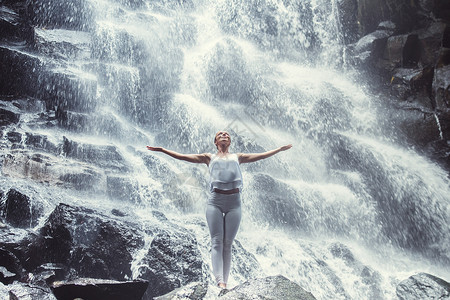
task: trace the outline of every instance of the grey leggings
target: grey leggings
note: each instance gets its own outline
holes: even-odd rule
[[[231,249],[233,241],[237,233],[241,219],[241,206],[240,193],[226,195],[212,192],[207,205],[206,214],[207,222],[209,227],[211,238],[211,249],[213,273],[215,277],[217,284],[222,283],[227,283],[230,271],[231,259]]]

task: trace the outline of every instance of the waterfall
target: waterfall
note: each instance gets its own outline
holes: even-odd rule
[[[98,110],[111,114],[121,123],[138,129],[135,134],[107,136],[117,143],[125,141],[140,149],[148,143],[187,153],[214,152],[212,138],[217,130],[226,129],[232,133],[232,150],[239,152],[258,152],[292,142],[293,149],[270,159],[243,167],[245,186],[243,193],[244,220],[237,240],[256,257],[265,274],[283,273],[322,299],[339,297],[358,299],[367,295],[388,297],[394,281],[421,268],[439,270],[439,264],[449,264],[450,231],[446,221],[449,217],[449,181],[444,171],[414,151],[398,144],[382,128],[378,110],[381,105],[356,79],[358,75],[351,71],[343,72],[344,54],[336,1],[200,1],[136,1],[135,5],[125,6],[112,1],[95,1],[97,20],[92,43],[92,56],[100,62],[94,74],[99,77]],[[154,158],[156,166],[144,171],[137,158],[135,172],[129,175],[136,178],[143,206],[156,205],[181,223],[190,218],[202,217],[206,198],[207,167],[177,163],[166,157],[147,153]],[[356,258],[350,263],[334,252],[349,251]],[[245,275],[233,269],[235,281],[245,280]],[[156,203],[151,190],[157,190],[164,198]],[[207,242],[204,227],[193,230]],[[204,245],[205,260],[209,260],[208,246]],[[171,172],[159,175],[167,167]],[[180,218],[179,209],[187,215]],[[169,192],[182,190],[182,194]]]
[[[233,152],[261,152],[292,143],[292,149],[265,160],[242,166],[244,179],[243,202],[243,219],[235,247],[243,247],[261,267],[254,273],[244,271],[234,262],[231,274],[231,285],[245,281],[247,277],[281,274],[294,281],[320,299],[389,299],[395,297],[395,286],[400,280],[420,271],[427,271],[448,279],[450,260],[450,182],[446,172],[415,150],[399,143],[385,126],[382,101],[369,93],[356,70],[347,69],[337,1],[227,0],[136,0],[132,1],[89,0],[95,22],[91,25],[90,56],[80,58],[73,67],[88,82],[95,81],[97,88],[91,92],[95,119],[81,123],[78,114],[67,121],[68,136],[87,144],[114,144],[130,166],[118,176],[131,184],[122,201],[139,215],[143,225],[148,222],[147,211],[153,208],[163,211],[172,221],[193,231],[199,242],[204,261],[209,262],[209,236],[204,224],[204,210],[207,199],[207,167],[180,162],[162,154],[146,152],[145,145],[159,146],[185,153],[215,152],[213,137],[218,130],[228,130],[231,135]],[[115,182],[103,182],[97,187],[99,195],[85,201],[106,208],[115,206],[104,196]],[[138,277],[141,256],[147,252],[143,249],[135,256],[133,276]],[[74,203],[80,203],[82,196],[72,195]],[[61,137],[62,132],[53,130],[50,135]]]

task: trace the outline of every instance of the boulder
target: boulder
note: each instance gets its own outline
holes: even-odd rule
[[[193,282],[186,285],[176,289],[169,293],[162,296],[156,297],[152,299],[157,300],[186,300],[184,299],[199,300],[203,299],[207,293],[208,289],[208,285],[204,282]]]
[[[420,273],[415,275],[414,275],[403,281],[398,284],[396,289],[396,293],[400,300],[406,300],[439,299],[450,299],[450,283],[442,279],[426,273]]]
[[[16,124],[18,123],[20,119],[20,115],[16,113],[6,109],[0,108],[0,126],[7,126],[11,124]]]
[[[22,134],[18,132],[12,131],[8,132],[7,131],[6,138],[12,143],[20,143],[22,140]]]
[[[387,65],[389,65],[391,70],[398,67],[416,67],[420,57],[420,50],[418,36],[417,34],[406,34],[402,35],[392,36],[387,39],[386,47],[383,54],[383,59],[387,60]]]
[[[311,300],[316,299],[312,294],[302,289],[299,285],[280,275],[250,280],[232,289],[219,298],[224,300],[229,299],[237,300],[242,299],[242,300],[251,299],[272,299],[295,300]]]
[[[434,71],[433,67],[426,67],[424,68],[397,68],[393,70],[390,85],[392,94],[401,100],[408,100],[409,97],[420,99],[424,108],[431,110],[433,109],[431,98],[431,86],[433,81]]]
[[[166,232],[157,234],[152,240],[149,251],[143,260],[140,269],[140,278],[147,280],[151,283],[143,299],[151,299],[157,296],[163,295],[183,285],[197,281],[202,281],[206,278],[203,272],[204,263],[195,238],[191,233],[185,230],[171,233]]]
[[[7,222],[13,226],[23,228],[28,228],[33,227],[37,225],[38,219],[41,215],[43,210],[42,206],[31,199],[29,197],[14,189],[10,189],[6,195],[6,199],[4,211],[4,215]]]
[[[3,248],[0,248],[0,282],[7,284],[11,284],[14,280],[18,280],[21,276],[23,272],[19,261],[17,257],[11,252]]]
[[[255,217],[266,221],[268,224],[282,226],[287,225],[295,227],[297,226],[303,228],[303,230],[308,231],[309,229],[307,213],[305,212],[303,206],[295,200],[299,197],[293,189],[288,184],[281,182],[266,174],[256,174],[252,183],[251,183],[251,189],[255,191],[259,191],[257,199],[260,199],[257,209],[251,212]]]
[[[144,241],[141,233],[136,229],[137,225],[117,221],[90,209],[59,204],[48,218],[45,224],[39,231],[39,235],[28,243],[23,244],[24,257],[23,262],[26,269],[33,269],[37,266],[46,263],[61,263],[71,269],[71,274],[85,277],[106,278],[117,280],[124,280],[131,277],[131,263],[133,259],[133,253],[143,245]]]
[[[117,281],[101,279],[82,278],[71,281],[55,282],[51,283],[51,289],[58,300],[72,300],[76,298],[79,298],[87,300],[125,300],[123,299],[132,300],[140,300],[142,297],[148,286],[149,282],[144,280],[126,281]]]
[[[10,300],[32,300],[36,299],[43,300],[56,300],[56,298],[48,287],[44,287],[21,283],[16,283],[7,286],[9,293]]]
[[[375,31],[366,35],[359,39],[356,43],[349,46],[349,49],[352,56],[351,60],[352,59],[356,65],[360,65],[368,67],[375,62],[381,57],[384,52],[388,37],[392,35],[393,31],[388,29],[379,29]]]

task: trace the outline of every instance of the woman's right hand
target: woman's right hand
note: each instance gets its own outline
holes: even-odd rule
[[[158,147],[146,146],[148,150],[161,152],[163,151],[163,147]]]

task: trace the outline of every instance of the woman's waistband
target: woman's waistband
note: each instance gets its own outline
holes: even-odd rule
[[[240,192],[240,189],[238,188],[236,188],[228,190],[224,190],[216,188],[213,188],[213,192],[220,194],[235,194]]]

